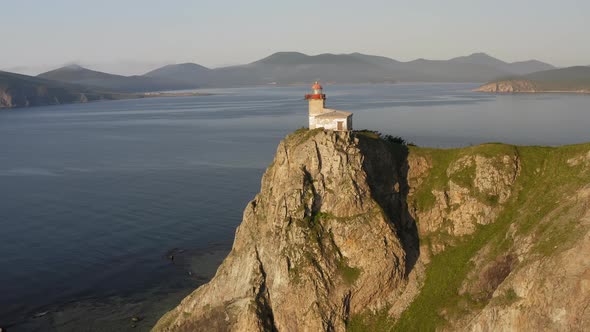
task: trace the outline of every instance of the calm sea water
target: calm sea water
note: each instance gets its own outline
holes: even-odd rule
[[[131,329],[130,316],[137,315],[143,319],[135,330],[147,330],[161,314],[174,306],[178,300],[209,278],[230,247],[244,207],[258,190],[262,172],[270,162],[279,141],[290,132],[307,124],[307,104],[302,98],[308,87],[221,89],[211,96],[145,99],[0,111],[0,327],[10,326],[12,330],[34,330]],[[329,107],[354,111],[354,128],[370,129],[401,136],[422,146],[449,147],[496,141],[519,144],[557,145],[590,141],[590,97],[581,95],[488,95],[469,92],[475,85],[465,84],[327,86]]]

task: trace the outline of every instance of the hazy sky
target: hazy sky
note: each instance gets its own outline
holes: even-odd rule
[[[590,1],[576,0],[501,0],[489,1],[467,0],[421,0],[407,1],[383,0],[262,1],[154,0],[103,0],[99,1],[69,0],[0,0],[1,15],[0,26],[4,38],[0,48],[0,68],[26,67],[39,69],[73,62],[138,71],[166,63],[194,62],[208,66],[249,63],[277,51],[298,51],[310,54],[359,52],[386,56],[405,61],[417,58],[444,59],[481,51],[507,61],[514,61],[534,58],[560,66],[590,63]]]

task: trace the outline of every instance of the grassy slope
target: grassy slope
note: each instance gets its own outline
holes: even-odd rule
[[[558,250],[562,250],[577,235],[575,221],[565,228],[550,222],[539,223],[544,217],[560,209],[563,197],[571,195],[578,189],[590,182],[590,177],[587,170],[583,170],[583,166],[568,166],[567,160],[590,150],[590,144],[573,145],[554,148],[550,147],[521,147],[499,144],[487,144],[474,147],[444,150],[436,149],[410,148],[410,154],[421,155],[432,161],[433,167],[428,177],[413,197],[408,198],[419,209],[428,209],[434,201],[430,192],[434,189],[441,189],[449,182],[445,171],[451,162],[466,154],[479,154],[489,156],[496,156],[509,153],[516,153],[521,159],[521,172],[515,183],[515,192],[496,222],[486,226],[481,226],[474,234],[458,239],[458,243],[433,257],[427,268],[424,287],[418,296],[396,323],[387,316],[386,310],[375,313],[366,313],[353,317],[349,325],[350,331],[432,331],[448,323],[440,313],[444,311],[446,317],[459,317],[466,312],[483,307],[488,301],[475,300],[466,295],[459,295],[459,290],[472,267],[471,259],[485,246],[490,250],[492,256],[507,252],[512,246],[511,238],[506,236],[509,226],[515,222],[519,234],[534,234],[537,240],[536,255],[549,255]]]

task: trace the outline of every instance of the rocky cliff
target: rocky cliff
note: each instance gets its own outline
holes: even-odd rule
[[[506,80],[502,81],[494,82],[485,84],[474,90],[478,92],[501,93],[533,93],[538,92],[533,82],[526,80]]]
[[[242,223],[237,231],[233,249],[210,283],[202,287],[185,299],[179,307],[163,317],[154,330],[226,330],[247,331],[266,330],[295,331],[344,330],[349,317],[370,308],[379,308],[385,305],[385,299],[403,283],[407,270],[407,256],[403,241],[398,234],[401,228],[399,210],[400,200],[402,160],[391,153],[386,143],[374,140],[365,142],[346,133],[337,134],[320,130],[309,131],[305,130],[291,135],[280,144],[274,161],[263,176],[260,194],[246,207]]]
[[[464,330],[475,331],[508,330],[583,330],[590,322],[590,261],[586,254],[590,247],[590,144],[557,148],[523,147],[493,144],[460,149],[441,150],[410,147],[389,143],[370,132],[343,133],[301,130],[281,141],[274,160],[263,176],[260,193],[247,206],[231,252],[210,282],[185,298],[179,306],[161,318],[153,331],[353,331]]]

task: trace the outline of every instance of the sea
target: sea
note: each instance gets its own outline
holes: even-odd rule
[[[174,307],[185,296],[210,279],[231,247],[236,228],[241,221],[243,209],[259,190],[261,175],[272,160],[278,144],[288,133],[307,125],[307,103],[303,97],[309,86],[266,87],[201,90],[212,95],[139,99],[4,110],[0,112],[0,328],[11,331],[148,331],[163,314]],[[354,112],[353,125],[355,129],[369,129],[400,137],[419,146],[446,148],[493,142],[527,145],[559,145],[590,142],[590,96],[571,94],[542,94],[496,95],[471,92],[478,84],[406,84],[326,85],[327,107]]]

